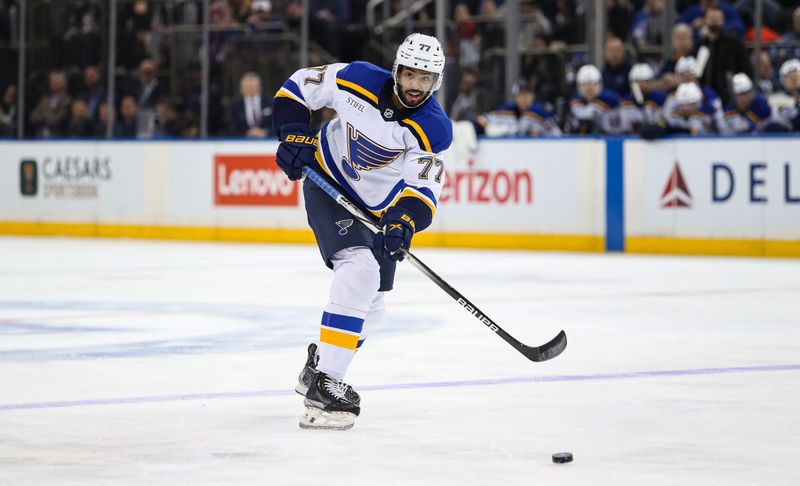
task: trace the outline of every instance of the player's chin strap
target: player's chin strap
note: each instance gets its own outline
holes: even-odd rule
[[[537,362],[549,360],[559,355],[567,347],[567,337],[563,330],[559,332],[557,336],[547,343],[540,346],[527,346],[516,339],[505,331],[465,297],[451,286],[417,258],[410,251],[401,248],[400,251],[406,259],[455,300],[471,314],[486,326],[530,360]],[[382,232],[380,226],[367,212],[349,200],[337,189],[318,173],[308,166],[303,167],[304,174],[303,179],[308,178],[374,233]]]

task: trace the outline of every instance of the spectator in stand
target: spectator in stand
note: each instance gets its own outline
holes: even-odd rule
[[[271,98],[262,95],[261,79],[255,72],[248,72],[240,79],[240,97],[233,102],[230,115],[232,126],[231,134],[235,136],[244,136],[252,138],[263,138],[269,134],[272,126],[272,117]]]
[[[609,34],[622,40],[623,41],[627,40],[630,31],[631,25],[634,15],[635,9],[632,3],[628,0],[604,0],[607,18],[607,29]]]
[[[233,19],[236,23],[243,24],[247,22],[247,20],[251,14],[252,0],[227,0],[226,3],[229,9]]]
[[[175,25],[197,25],[201,23],[201,3],[197,0],[175,0],[171,16]]]
[[[322,41],[319,43],[327,48],[337,57],[340,51],[340,40],[346,25],[350,22],[351,16],[350,4],[349,0],[309,0],[309,8],[314,14],[316,28],[320,29],[320,33]]]
[[[723,31],[725,20],[723,11],[717,7],[710,7],[706,10],[705,25],[702,30],[703,38],[698,49],[698,57],[704,48],[709,50],[709,57],[701,76],[702,84],[709,86],[719,94],[724,104],[732,101],[732,94],[729,89],[729,80],[734,74],[742,72],[752,79],[753,70],[743,42],[740,38],[734,37]]]
[[[95,123],[95,130],[94,134],[95,138],[106,138],[107,134],[108,121],[109,117],[109,112],[107,103],[104,101],[98,105],[97,111],[97,115]]]
[[[316,14],[309,16],[309,26],[310,38],[336,57],[339,53],[340,31],[346,25],[347,21],[338,21],[340,17],[349,19],[349,7],[344,0],[321,0],[310,2],[310,11]],[[290,0],[286,5],[285,15],[287,26],[291,29],[299,32],[302,18],[305,14],[300,0]]]
[[[138,76],[137,104],[139,108],[146,109],[154,109],[157,102],[161,96],[161,88],[156,73],[157,68],[155,62],[151,59],[145,59],[140,64],[137,72]]]
[[[450,112],[450,118],[455,121],[472,120],[478,116],[479,97],[478,82],[478,76],[474,71],[466,70],[461,73],[461,77],[459,83],[459,90],[455,97],[448,105],[451,107]]]
[[[16,86],[12,84],[7,86],[4,91],[2,99],[0,99],[0,137],[8,137],[16,135],[17,127],[17,98],[18,94]]]
[[[786,130],[800,132],[800,60],[796,59],[789,59],[780,67],[780,78],[784,91],[782,92],[773,94],[769,99],[770,104],[777,116],[778,121],[784,126]]]
[[[156,105],[155,112],[156,110],[155,138],[174,138],[179,136],[180,130],[178,116],[174,104],[167,99],[161,99]]]
[[[233,17],[232,10],[228,3],[224,0],[213,0],[209,9],[210,22],[212,29],[210,33],[210,48],[212,65],[216,68],[224,64],[227,60],[233,51],[233,45],[231,40],[241,35],[241,32],[237,30]]]
[[[77,97],[72,100],[71,107],[70,119],[67,126],[67,136],[74,138],[89,138],[93,136],[95,132],[95,125],[89,111],[87,100]]]
[[[522,80],[515,83],[512,89],[514,97],[514,102],[501,105],[494,110],[478,117],[475,124],[476,133],[491,136],[560,136],[561,132],[553,115],[546,110],[536,101],[533,89],[526,81]]]
[[[670,91],[674,90],[680,82],[675,72],[675,66],[679,59],[692,55],[694,50],[693,33],[691,27],[686,24],[676,24],[672,30],[672,53],[670,57],[664,64],[658,74],[663,89]]]
[[[37,136],[45,138],[64,136],[68,119],[71,100],[67,90],[65,73],[58,71],[52,71],[49,75],[49,88],[50,94],[42,97],[32,113],[30,120],[36,131]]]
[[[91,65],[95,65],[101,62],[103,53],[103,40],[100,32],[97,26],[97,22],[101,13],[99,7],[88,2],[84,2],[84,7],[79,10],[78,15],[78,25],[73,26],[65,33],[64,42],[68,55],[68,63],[81,68]]]
[[[90,116],[95,119],[97,118],[97,110],[100,103],[106,100],[107,95],[100,70],[97,66],[87,66],[83,71],[83,85],[80,90],[80,95],[86,99]]]
[[[582,34],[585,22],[584,17],[585,13],[585,9],[582,4],[576,4],[576,0],[555,0],[555,12],[552,25],[553,29],[552,41],[556,41],[556,46],[562,46],[578,44],[584,41]]]
[[[543,13],[536,3],[531,0],[525,0],[520,3],[520,15],[523,19],[518,40],[520,49],[528,49],[533,46],[537,37],[548,39],[552,34],[552,27],[549,19]]]
[[[768,97],[775,92],[779,85],[779,80],[773,67],[771,59],[769,55],[766,51],[761,51],[759,58],[760,62],[758,64],[758,78],[757,83],[759,91],[765,96]],[[756,64],[754,61],[754,67]]]
[[[448,43],[449,52],[457,57],[460,68],[476,68],[480,60],[480,47],[476,31],[476,25],[472,18],[468,8],[466,4],[460,2],[455,5],[453,12],[455,24],[455,29]]]
[[[179,119],[178,125],[180,128],[180,136],[183,138],[198,138],[200,133],[198,120],[196,115],[191,112],[185,112]]]
[[[632,92],[624,98],[620,105],[619,114],[623,133],[639,133],[644,125],[658,122],[662,117],[662,108],[667,96],[665,91],[658,89],[658,83],[655,79],[655,74],[651,66],[645,63],[632,65],[629,77]]]
[[[503,27],[503,18],[498,12],[495,0],[484,0],[481,4],[481,14],[484,18],[484,22],[478,23],[476,27],[480,45],[482,51],[495,48],[502,48],[505,44],[505,33]]]
[[[273,17],[272,12],[272,4],[270,0],[254,0],[251,9],[251,15],[248,17],[247,26],[248,33],[255,34],[282,33],[284,29],[281,20]]]
[[[161,56],[160,48],[162,35],[166,18],[165,9],[161,3],[145,0],[135,0],[131,3],[123,3],[120,8],[119,21],[120,26],[119,30],[118,63],[130,68],[138,65],[147,58],[159,60]]]
[[[604,87],[609,90],[613,91],[619,96],[625,96],[630,93],[629,80],[628,80],[631,64],[626,55],[624,44],[620,38],[611,37],[606,40],[604,51],[605,64],[602,74]]]
[[[631,27],[631,39],[634,45],[638,47],[656,46],[661,45],[664,38],[663,26],[664,22],[663,16],[664,12],[664,0],[647,0],[644,8],[635,14]]]
[[[700,0],[698,4],[688,8],[677,18],[677,23],[683,23],[691,25],[697,35],[703,27],[707,25],[707,21],[705,19],[708,9],[713,7],[723,11],[723,24],[721,27],[735,36],[742,38],[745,33],[745,26],[740,17],[736,9],[728,3],[717,0]]]
[[[570,118],[566,127],[569,132],[580,134],[620,134],[622,129],[617,111],[619,100],[618,95],[612,91],[603,89],[602,76],[600,70],[593,65],[585,65],[578,70],[576,77],[577,93],[570,103]]]
[[[776,52],[774,57],[776,62],[783,60],[795,58],[800,58],[800,5],[792,13],[792,29],[780,37],[777,43],[773,48]]]
[[[763,95],[755,93],[753,83],[745,73],[737,73],[732,80],[732,88],[734,95],[734,101],[725,107],[724,123],[719,131],[723,134],[741,134],[772,131],[769,125],[773,123],[771,109],[766,99]]]
[[[124,96],[120,102],[119,116],[114,128],[114,138],[135,138],[138,134],[138,118],[137,114],[138,108],[135,98],[131,96]]]

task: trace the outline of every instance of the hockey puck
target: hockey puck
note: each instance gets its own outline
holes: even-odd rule
[[[552,459],[553,463],[561,464],[562,463],[568,463],[573,461],[573,457],[572,453],[568,452],[561,452],[552,454]]]

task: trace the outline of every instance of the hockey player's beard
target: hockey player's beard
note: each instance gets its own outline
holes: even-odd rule
[[[420,105],[425,99],[425,92],[419,90],[405,89],[401,88],[401,95],[403,103],[408,106],[414,108]]]

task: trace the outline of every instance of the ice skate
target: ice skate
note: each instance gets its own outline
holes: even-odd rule
[[[317,346],[314,342],[308,345],[308,353],[307,360],[304,367],[301,371],[298,377],[298,383],[294,390],[299,394],[305,396],[317,370],[316,368],[320,357],[317,353]],[[349,385],[344,384],[346,387],[345,395],[346,399],[356,405],[360,405],[360,395]]]
[[[300,427],[306,429],[316,429],[345,430],[353,427],[355,419],[360,413],[360,406],[353,403],[346,398],[346,392],[348,385],[324,373],[317,371],[314,375],[305,397],[304,404],[306,408],[304,413],[299,422]]]

